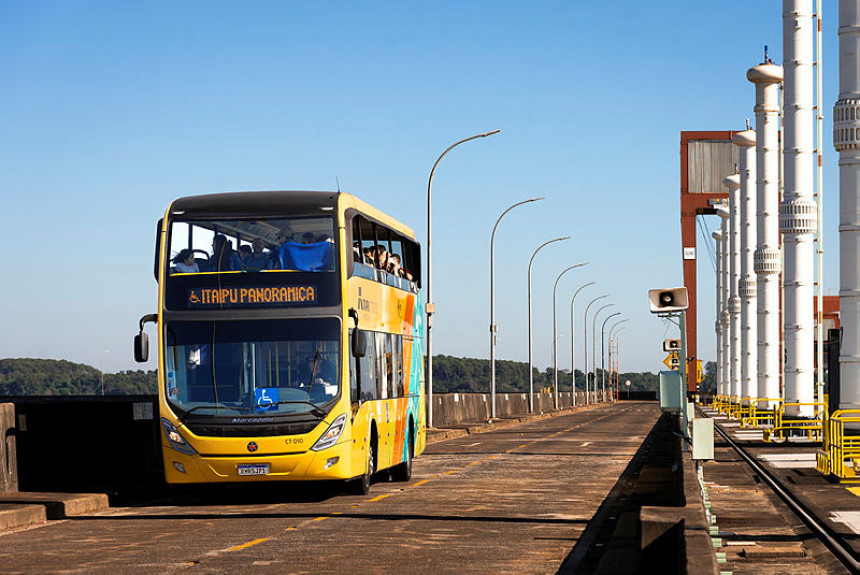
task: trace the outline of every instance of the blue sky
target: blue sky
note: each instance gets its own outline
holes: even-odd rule
[[[580,284],[597,280],[577,298],[577,367],[582,367],[582,311],[589,298],[605,293],[629,322],[621,335],[622,370],[657,371],[662,367],[662,341],[676,332],[647,311],[646,290],[682,284],[679,212],[679,131],[741,129],[753,115],[754,91],[744,72],[761,61],[764,44],[781,63],[781,2],[717,2],[444,2],[408,7],[401,3],[197,2],[0,2],[0,188],[7,261],[0,285],[0,357],[63,358],[111,370],[136,369],[130,344],[140,316],[155,311],[157,294],[152,269],[155,222],[175,197],[222,191],[282,189],[334,190],[337,184],[412,226],[426,244],[426,186],[431,165],[448,145],[472,134],[498,128],[502,133],[457,147],[437,170],[433,191],[434,353],[488,358],[489,237],[495,219],[512,203],[538,195],[549,199],[511,211],[496,233],[498,358],[526,361],[526,269],[533,249],[553,237],[571,235],[571,241],[549,246],[538,255],[533,268],[535,364],[550,365],[552,285],[560,270],[583,260],[591,264],[565,275],[559,286],[560,367],[570,367],[569,298]],[[827,2],[825,17],[825,287],[837,294],[837,164],[830,140],[829,115],[837,94],[836,9]],[[713,360],[713,267],[700,245],[700,356]],[[715,215],[705,222],[711,231],[719,224]]]

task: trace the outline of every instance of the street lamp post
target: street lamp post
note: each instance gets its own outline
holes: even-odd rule
[[[572,384],[571,392],[572,396],[572,405],[576,406],[575,366],[575,331],[574,327],[575,309],[575,300],[580,291],[585,288],[596,283],[594,280],[579,287],[575,292],[571,300],[571,362]],[[586,376],[586,387],[587,385],[587,374]]]
[[[601,368],[602,370],[601,377],[602,389],[605,397],[605,361],[604,350],[605,332],[605,328],[607,321],[613,317],[621,314],[621,312],[616,312],[606,317],[603,322],[601,332]],[[611,387],[611,380],[610,385]]]
[[[629,321],[629,317],[618,321],[611,326],[609,332],[609,337],[610,343],[613,339],[613,333],[618,326],[622,326],[619,332],[626,328],[621,325]],[[616,393],[618,393],[618,380],[619,376],[618,371],[618,343],[616,338],[615,344],[616,348],[615,364],[616,366]]]
[[[496,419],[496,381],[495,358],[495,351],[497,328],[495,321],[495,302],[494,279],[494,240],[497,228],[503,217],[509,212],[516,207],[527,203],[544,200],[546,197],[538,197],[516,203],[507,208],[498,218],[492,230],[490,246],[490,363],[491,395],[491,419]]]
[[[103,351],[101,358],[100,367],[100,383],[101,395],[103,396],[105,395],[104,390],[104,373],[103,368],[105,355],[111,352],[109,349]]]
[[[435,311],[435,305],[432,299],[432,221],[431,202],[433,178],[437,167],[446,154],[459,145],[477,138],[483,138],[501,132],[497,130],[481,133],[458,141],[451,145],[439,156],[431,170],[428,182],[427,195],[427,280],[426,327],[427,359],[428,411],[428,426],[433,428],[433,400],[432,339],[432,316]]]
[[[564,274],[571,270],[587,265],[590,262],[582,262],[569,267],[562,271],[558,276],[554,284],[553,291],[553,359],[554,381],[554,405],[555,409],[559,409],[558,384],[558,367],[557,354],[558,356],[557,342],[558,338],[557,333],[557,287],[559,282]]]
[[[618,385],[621,380],[621,364],[618,359],[619,353],[618,349],[620,345],[619,340],[621,339],[618,335],[628,327],[624,326],[615,333],[615,392],[618,393]],[[628,385],[627,390],[627,399],[630,399],[630,388]],[[612,336],[612,331],[610,328],[609,333],[610,339]],[[628,320],[624,320],[617,323],[621,323]]]
[[[532,338],[532,300],[531,296],[532,286],[532,282],[531,271],[533,262],[536,256],[541,249],[550,244],[555,242],[568,240],[571,236],[565,236],[551,240],[540,245],[533,253],[530,259],[528,267],[528,347],[529,369],[529,412],[534,413],[533,398],[533,361]]]
[[[553,345],[550,350],[551,356],[553,359],[554,365],[555,363],[555,355],[557,352],[557,346]],[[554,344],[558,342],[556,341],[565,337],[565,335],[563,334],[558,334],[558,335],[554,337]]]
[[[588,365],[588,348],[587,341],[588,343],[587,328],[587,320],[588,312],[592,304],[601,299],[608,297],[611,294],[604,294],[597,297],[590,302],[586,307],[584,315],[584,334],[583,343],[584,347],[585,377],[586,404],[590,403],[589,398],[589,388]]]
[[[592,353],[594,376],[593,380],[594,382],[594,391],[596,396],[597,385],[596,387],[596,366],[597,368],[596,359],[596,338],[597,340],[596,322],[597,318],[602,311],[607,308],[616,305],[612,303],[604,305],[596,311],[592,321]]]

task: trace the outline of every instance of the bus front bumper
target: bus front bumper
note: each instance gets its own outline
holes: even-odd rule
[[[200,454],[188,455],[175,450],[168,445],[162,445],[166,481],[171,484],[188,483],[250,482],[349,479],[362,472],[353,472],[351,463],[352,441],[338,444],[318,452],[310,450],[298,453],[271,455],[237,456],[233,455],[221,456],[204,455]]]

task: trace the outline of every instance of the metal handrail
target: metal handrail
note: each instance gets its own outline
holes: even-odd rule
[[[823,447],[816,455],[816,469],[821,473],[827,475],[831,474],[842,480],[850,478],[856,478],[860,467],[860,435],[845,435],[845,423],[860,423],[860,409],[844,409],[837,411],[830,415],[824,428]],[[850,468],[846,469],[845,462],[850,462]]]
[[[778,406],[775,413],[774,427],[764,431],[763,440],[769,442],[775,437],[785,440],[794,431],[801,431],[810,439],[814,441],[821,441],[824,433],[825,422],[827,421],[827,405],[822,402],[787,402]],[[815,414],[813,418],[785,417],[785,411],[788,406],[799,407],[812,406]]]
[[[782,398],[750,398],[749,407],[749,416],[741,421],[741,427],[751,426],[759,429],[763,424],[772,424],[775,419],[775,413],[779,406],[782,402]],[[761,402],[775,402],[774,407],[761,409],[757,406]]]

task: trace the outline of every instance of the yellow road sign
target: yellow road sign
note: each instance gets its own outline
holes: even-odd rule
[[[702,383],[704,379],[704,373],[702,367],[702,362],[701,360],[697,360],[697,383]]]
[[[678,370],[680,366],[680,360],[679,356],[677,352],[671,352],[666,358],[663,363],[672,370]]]

